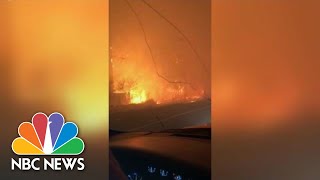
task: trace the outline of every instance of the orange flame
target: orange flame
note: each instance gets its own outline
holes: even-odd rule
[[[130,104],[138,104],[143,103],[147,101],[147,97],[146,92],[144,89],[135,89],[137,90],[132,89],[131,91],[130,89]]]
[[[110,95],[116,100],[112,104],[116,105],[135,104],[139,104],[148,102],[152,103],[161,104],[185,102],[192,102],[200,99],[204,97],[204,89],[205,87],[202,82],[199,82],[200,76],[196,75],[191,76],[190,74],[194,74],[194,69],[186,64],[182,64],[182,60],[178,62],[170,57],[164,57],[170,59],[165,59],[161,60],[161,57],[157,57],[156,63],[153,62],[149,54],[144,50],[143,46],[131,46],[121,43],[120,45],[115,41],[115,47],[110,47],[110,52],[111,56],[110,63],[110,76],[112,92],[114,96]],[[171,83],[173,82],[186,82],[184,83]]]

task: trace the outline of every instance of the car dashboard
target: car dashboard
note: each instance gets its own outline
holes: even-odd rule
[[[182,131],[172,131],[156,133],[141,132],[137,133],[120,133],[116,135],[111,135],[110,144],[111,149],[121,168],[127,176],[129,180],[166,180],[186,180],[211,179],[211,136],[201,136],[194,133],[190,134]],[[206,129],[205,131],[210,134],[211,129]],[[203,129],[199,129],[195,131],[203,131]],[[191,132],[195,132],[194,128]]]

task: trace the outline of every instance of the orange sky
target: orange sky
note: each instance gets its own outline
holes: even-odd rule
[[[85,1],[73,0],[67,1],[61,0],[53,1],[31,1],[18,0],[7,2],[8,16],[11,50],[11,62],[13,68],[10,76],[14,94],[13,98],[23,105],[34,106],[41,106],[44,112],[60,111],[66,114],[67,118],[86,126],[82,132],[96,132],[98,131],[90,131],[98,127],[102,130],[107,127],[108,103],[108,72],[108,9],[106,1],[96,0]]]
[[[320,1],[295,1],[287,0],[277,1],[273,0],[267,1],[245,1],[235,0],[229,1],[215,0],[212,8],[213,16],[213,44],[212,49],[213,53],[212,68],[213,76],[212,80],[213,94],[213,114],[214,124],[222,129],[231,128],[251,127],[257,129],[269,127],[298,119],[302,115],[306,117],[315,114],[319,114],[319,90],[320,86],[319,79],[320,56],[319,52],[320,26],[318,21]]]
[[[169,103],[173,101],[181,100],[187,97],[204,96],[210,97],[210,77],[211,67],[210,30],[211,18],[210,0],[195,1],[173,0],[147,1],[158,11],[182,31],[189,40],[200,57],[197,57],[181,34],[166,21],[141,1],[129,1],[132,7],[131,10],[125,0],[110,0],[110,44],[112,47],[111,56],[113,60],[113,73],[114,87],[121,82],[135,82],[139,87],[134,91],[146,92],[148,99],[161,103]],[[171,81],[188,82],[179,84],[169,83],[161,78],[160,79],[158,73]],[[144,37],[144,34],[150,46],[152,53],[150,53]],[[139,18],[133,14],[132,9],[136,10]],[[143,32],[138,20],[140,20],[145,33]],[[151,55],[151,54],[154,56],[154,62]]]

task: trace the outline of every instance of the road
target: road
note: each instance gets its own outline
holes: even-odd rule
[[[148,104],[142,105],[130,105],[118,107],[114,107],[110,109],[110,128],[114,130],[127,131],[158,131],[166,129],[174,129],[187,127],[200,125],[205,124],[209,124],[211,120],[211,108],[210,101],[205,100],[197,102],[189,103],[185,103],[165,105]]]

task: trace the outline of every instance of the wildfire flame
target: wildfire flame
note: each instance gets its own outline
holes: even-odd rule
[[[135,58],[126,57],[120,56],[123,58],[112,58],[110,61],[112,70],[110,72],[112,73],[111,77],[112,81],[112,90],[115,96],[117,96],[115,104],[119,104],[123,105],[128,104],[138,104],[145,103],[149,101],[157,104],[161,104],[177,102],[193,102],[198,100],[204,97],[204,89],[196,89],[192,88],[189,84],[175,83],[169,83],[161,78],[156,74],[152,65],[144,63],[131,60]],[[144,66],[140,67],[142,63]]]
[[[133,89],[131,90],[130,91],[130,104],[138,104],[143,103],[147,101],[147,97],[146,92],[144,89],[139,89],[135,90]]]

